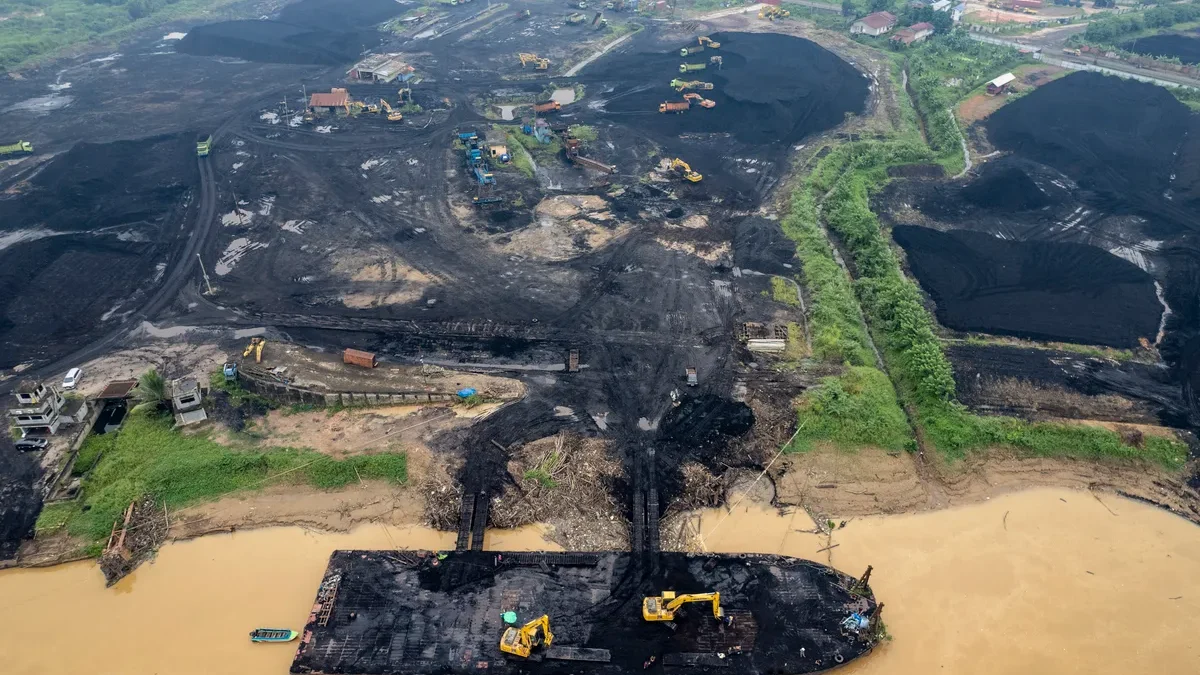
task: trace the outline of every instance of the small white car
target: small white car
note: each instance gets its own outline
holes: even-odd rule
[[[82,378],[83,376],[83,371],[77,367],[69,370],[64,379],[62,385],[63,389],[74,389]]]

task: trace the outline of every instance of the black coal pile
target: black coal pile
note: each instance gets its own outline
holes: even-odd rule
[[[1057,80],[998,110],[986,121],[988,136],[997,147],[1058,169],[1078,183],[1081,188],[1095,193],[1095,205],[1114,212],[1127,211],[1166,218],[1185,228],[1191,214],[1183,211],[1177,201],[1164,198],[1164,193],[1171,189],[1175,174],[1196,163],[1197,158],[1178,153],[1192,124],[1189,109],[1162,87],[1083,71]]]
[[[1089,344],[1136,348],[1140,337],[1154,341],[1162,309],[1156,298],[1152,277],[1135,265],[1095,247],[1071,243],[1003,240],[988,234],[968,231],[943,232],[924,227],[900,226],[893,229],[894,239],[905,249],[913,273],[935,301],[939,322],[954,329]]]
[[[327,0],[303,0],[282,9],[277,20],[260,20],[220,22],[192,29],[177,46],[179,52],[205,56],[225,56],[260,62],[323,65],[336,65],[354,61],[363,50],[379,43],[383,35],[372,27],[401,13],[403,8],[390,0],[360,0],[350,3]]]
[[[7,441],[0,441],[0,561],[14,557],[21,540],[31,535],[40,510],[41,500],[34,488],[37,470],[30,458],[20,453]]]
[[[1200,38],[1193,37],[1177,34],[1164,34],[1151,36],[1129,41],[1118,45],[1123,49],[1133,53],[1159,57],[1175,57],[1185,64],[1200,64]]]
[[[609,60],[601,76],[631,83],[629,87],[604,94],[606,111],[621,114],[639,114],[638,124],[672,135],[691,133],[728,133],[741,142],[760,145],[793,143],[809,134],[843,123],[846,112],[861,113],[867,99],[869,81],[844,60],[809,40],[777,34],[722,33],[711,36],[722,44],[718,51],[709,50],[684,58],[677,51],[634,54]],[[681,114],[657,112],[662,102],[682,101],[682,95],[668,85],[673,78],[713,82],[715,89],[699,93],[717,104],[712,110],[696,106]],[[705,70],[680,74],[680,63],[707,63]],[[719,66],[709,62],[712,55],[719,55],[724,62]],[[645,82],[656,83],[646,88]]]
[[[984,168],[979,178],[963,189],[961,194],[965,201],[978,207],[1010,212],[1039,209],[1050,204],[1052,200],[1021,167],[987,164]]]
[[[771,274],[790,275],[800,268],[799,262],[795,254],[795,243],[784,234],[778,221],[755,216],[738,220],[734,224],[734,264],[741,268]]]
[[[103,327],[105,317],[156,277],[156,265],[166,262],[172,243],[188,233],[173,226],[184,213],[185,194],[198,182],[193,134],[185,134],[103,144],[82,143],[55,159],[31,179],[25,191],[0,199],[0,235],[14,236],[18,241],[0,251],[0,368],[12,367],[27,360],[48,355],[47,350],[69,350],[80,339]]]

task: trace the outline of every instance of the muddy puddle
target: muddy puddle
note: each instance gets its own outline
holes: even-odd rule
[[[924,514],[853,519],[831,537],[808,533],[815,525],[801,509],[783,513],[751,503],[699,513],[699,525],[708,550],[777,553],[810,557],[856,573],[874,564],[873,587],[886,604],[885,617],[895,640],[843,672],[859,675],[927,675],[932,672],[989,674],[1049,672],[1125,675],[1138,672],[1176,671],[1196,662],[1193,634],[1200,625],[1200,582],[1193,573],[1200,563],[1200,528],[1165,512],[1118,498],[1065,490],[1037,490],[998,498],[973,506]],[[5,672],[22,675],[94,672],[200,674],[218,671],[262,675],[287,672],[294,650],[289,646],[251,645],[245,633],[257,626],[298,626],[307,613],[330,551],[337,548],[445,548],[453,546],[453,532],[368,525],[346,534],[317,533],[299,528],[277,528],[206,537],[165,546],[156,560],[109,590],[91,562],[0,573],[0,590],[8,609],[0,620],[0,648],[6,656]],[[487,546],[514,549],[552,548],[537,526],[488,534]],[[61,649],[63,634],[70,635],[71,649]]]

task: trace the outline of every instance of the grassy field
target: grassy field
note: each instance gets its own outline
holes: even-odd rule
[[[0,0],[0,40],[0,70],[9,70],[32,64],[39,60],[91,42],[111,42],[128,37],[135,31],[169,21],[204,15],[218,8],[230,5],[239,0],[29,0]]]
[[[149,493],[173,509],[235,493],[282,483],[304,484],[323,489],[339,488],[363,479],[381,479],[400,484],[407,482],[407,456],[402,453],[385,453],[335,460],[311,450],[287,448],[242,451],[223,446],[203,435],[184,435],[173,429],[171,418],[135,408],[120,431],[88,439],[81,451],[99,459],[84,480],[80,500],[45,508],[37,524],[39,533],[62,529],[89,542],[95,554],[109,534],[111,526],[132,500]]]

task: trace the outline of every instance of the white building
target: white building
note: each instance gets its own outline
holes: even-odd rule
[[[30,381],[20,383],[14,395],[18,401],[18,406],[8,410],[11,423],[20,431],[23,439],[30,434],[41,435],[51,435],[57,433],[61,425],[82,422],[87,416],[87,407],[85,401],[78,399],[66,399],[54,387]]]
[[[861,34],[871,36],[880,36],[892,30],[898,21],[897,17],[889,12],[883,11],[870,14],[856,21],[851,25],[850,30],[851,34]]]

